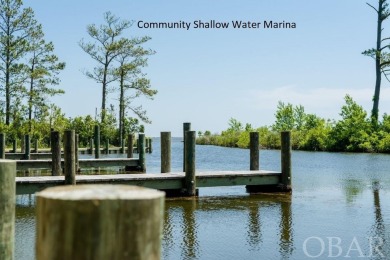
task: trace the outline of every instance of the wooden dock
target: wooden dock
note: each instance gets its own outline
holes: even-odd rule
[[[124,184],[140,186],[168,191],[176,191],[180,192],[184,187],[185,173],[180,173],[146,174],[126,174],[104,175],[76,175],[76,184]],[[280,183],[281,173],[277,172],[260,170],[261,171],[229,171],[207,172],[200,172],[196,173],[196,187],[199,188],[207,187],[230,186],[244,185],[255,186],[276,186]],[[16,194],[20,195],[25,194],[32,194],[48,187],[64,185],[64,176],[43,176],[41,177],[16,177]]]

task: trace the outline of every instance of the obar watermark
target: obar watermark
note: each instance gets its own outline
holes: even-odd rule
[[[352,259],[359,258],[368,258],[377,257],[386,259],[386,257],[382,250],[382,247],[384,243],[383,239],[380,237],[367,237],[365,240],[361,239],[360,241],[355,237],[347,241],[339,237],[319,237],[313,236],[307,238],[303,243],[303,251],[306,256],[310,258],[322,258],[326,257],[331,258],[341,258],[343,257]],[[363,246],[362,247],[363,243],[368,243],[368,248]]]

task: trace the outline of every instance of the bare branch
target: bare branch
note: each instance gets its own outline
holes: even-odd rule
[[[380,12],[374,7],[372,5],[368,3],[365,3],[372,8],[378,13]]]

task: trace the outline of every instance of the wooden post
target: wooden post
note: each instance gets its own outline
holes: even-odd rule
[[[250,132],[250,170],[259,170],[259,133],[257,132]]]
[[[125,185],[80,185],[76,186],[60,186],[49,188],[36,194],[37,205],[36,210],[37,217],[36,260],[59,259],[65,259],[124,260],[128,259],[151,260],[159,260],[161,256],[161,244],[164,209],[164,192],[141,187]]]
[[[79,161],[79,134],[75,134],[75,166],[76,172],[80,172]]]
[[[149,152],[149,138],[147,138],[149,137],[145,138],[145,151],[148,152]]]
[[[186,167],[184,185],[185,192],[184,192],[186,196],[196,196],[196,187],[195,166],[195,144],[196,132],[194,131],[187,131],[185,135],[185,144],[186,142],[185,149],[186,147],[185,156],[185,163]]]
[[[129,134],[128,137],[127,158],[133,158],[133,145],[134,141],[133,143],[134,138],[133,134]]]
[[[38,153],[38,141],[37,137],[34,141],[34,152],[37,153]]]
[[[6,134],[4,133],[0,133],[0,157],[1,159],[5,159],[5,150]]]
[[[191,129],[191,123],[190,123],[186,122],[188,123],[183,123],[183,172],[187,171],[186,170],[185,160],[186,156],[186,140],[185,135],[186,131],[190,131]]]
[[[13,141],[13,148],[12,152],[15,153],[17,152],[17,138],[14,138]]]
[[[25,138],[23,138],[25,137],[21,138],[21,153],[24,154],[25,152]]]
[[[52,131],[51,133],[50,144],[51,142],[52,160],[52,176],[58,176],[62,174],[61,163],[61,144],[60,133],[57,131]]]
[[[160,133],[161,145],[161,173],[167,173],[171,172],[171,132],[162,132]]]
[[[90,140],[90,153],[91,155],[95,152],[93,152],[94,150],[94,145],[93,144],[94,142],[92,138]]]
[[[64,133],[64,168],[65,180],[65,184],[75,185],[76,184],[75,173],[76,169],[75,152],[75,131],[73,130],[66,130]]]
[[[122,139],[121,146],[121,154],[124,154],[125,152],[125,141],[126,140]]]
[[[95,125],[94,132],[94,138],[95,154],[95,159],[101,158],[100,157],[100,127],[99,125]]]
[[[105,144],[105,152],[108,156],[109,152],[109,140],[107,137]]]
[[[14,260],[14,245],[15,223],[15,201],[16,187],[15,183],[16,169],[16,162],[11,160],[0,160],[0,207],[1,211],[0,216],[0,259],[9,260]]]
[[[149,153],[152,153],[153,149],[152,148],[152,142],[153,140],[151,136],[149,139]]]
[[[26,134],[28,135],[25,135],[25,148],[24,159],[26,160],[30,160],[30,135]]]
[[[292,175],[291,164],[291,135],[290,131],[285,131],[281,132],[281,167],[282,171],[281,178],[281,185],[283,190],[287,191],[291,191],[291,179]]]
[[[141,172],[146,172],[145,157],[145,134],[143,133],[139,133],[138,138],[139,146],[138,144],[139,149],[138,154],[139,152],[139,168]]]

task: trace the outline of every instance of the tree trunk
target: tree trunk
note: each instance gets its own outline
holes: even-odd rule
[[[124,129],[124,72],[125,71],[121,70],[120,83],[120,98],[119,103],[120,101],[119,110],[119,138],[120,146],[121,148],[123,143]]]
[[[376,68],[376,79],[375,90],[373,100],[372,118],[372,122],[375,127],[378,123],[379,105],[380,90],[381,84],[381,55],[382,25],[383,19],[382,21],[383,5],[383,0],[379,0],[378,12],[377,31],[377,36],[376,57],[376,62],[375,60]]]

